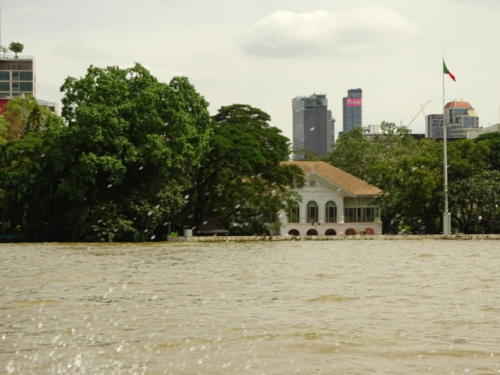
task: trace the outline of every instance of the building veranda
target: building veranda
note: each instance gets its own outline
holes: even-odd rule
[[[280,214],[280,236],[312,236],[317,235],[322,236],[368,234],[382,234],[382,226],[379,207],[374,202],[374,198],[383,193],[380,189],[352,175],[325,162],[319,161],[295,161],[287,163],[295,164],[300,167],[304,173],[305,181],[305,186],[297,191],[303,200]]]

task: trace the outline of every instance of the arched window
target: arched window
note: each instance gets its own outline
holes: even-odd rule
[[[345,235],[356,235],[356,231],[352,228],[348,228],[345,232]]]
[[[317,230],[315,229],[309,229],[306,234],[308,236],[317,236],[318,234]]]
[[[326,236],[335,236],[337,234],[335,230],[333,229],[327,229],[325,233]]]
[[[366,228],[364,232],[367,235],[374,235],[375,233],[373,229],[371,228]]]
[[[332,201],[330,201],[326,204],[325,209],[325,222],[328,223],[336,223],[337,221],[337,208],[336,204]]]
[[[296,203],[290,205],[287,211],[288,222],[291,223],[299,223],[300,221],[300,209],[298,204]]]
[[[312,201],[310,201],[307,205],[307,223],[317,223],[318,221],[318,206],[316,202]]]
[[[293,236],[298,236],[300,235],[299,231],[295,229],[291,229],[288,233],[288,235]]]

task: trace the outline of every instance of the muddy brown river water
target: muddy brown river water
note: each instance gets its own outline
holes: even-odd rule
[[[500,374],[500,241],[442,241],[436,240],[376,241],[303,241],[232,243],[96,244],[0,244],[0,374],[341,374]]]

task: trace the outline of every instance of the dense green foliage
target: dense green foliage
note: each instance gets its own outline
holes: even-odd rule
[[[67,78],[61,89],[64,94],[62,120],[54,121],[53,115],[47,117],[34,101],[27,101],[21,106],[9,103],[11,109],[0,122],[3,143],[0,147],[0,214],[4,233],[19,232],[25,240],[48,241],[141,241],[165,237],[168,227],[180,231],[185,227],[199,227],[206,218],[216,218],[225,225],[252,222],[244,231],[255,233],[261,230],[251,217],[262,219],[262,215],[275,215],[286,199],[293,197],[291,187],[300,180],[300,173],[295,169],[280,164],[288,155],[289,145],[278,129],[268,125],[269,116],[258,109],[242,105],[223,108],[215,118],[210,117],[207,103],[196,91],[186,78],[174,78],[169,84],[161,83],[144,68],[137,64],[131,68],[110,67],[103,69],[91,66],[83,78]]]
[[[182,191],[188,176],[184,166],[197,164],[208,146],[208,126],[210,119],[206,102],[194,89],[185,78],[175,78],[168,84],[160,83],[143,67],[137,65],[128,69],[90,67],[82,79],[68,78],[62,87],[64,93],[62,114],[67,126],[42,132],[37,137],[38,141],[26,163],[24,178],[8,178],[4,191],[15,192],[17,197],[6,199],[6,214],[11,226],[21,228],[23,235],[30,240],[85,240],[89,241],[118,240],[148,240],[163,232],[162,224],[171,221],[183,206]],[[12,145],[6,144],[2,154],[7,154]],[[18,175],[21,169],[13,169]]]
[[[187,191],[188,203],[185,211],[188,225],[196,230],[209,219],[218,221],[233,234],[254,234],[266,233],[269,229],[264,223],[272,222],[277,212],[285,207],[286,203],[297,198],[292,188],[303,184],[299,167],[280,163],[288,158],[289,150],[289,142],[279,129],[269,125],[270,117],[264,112],[251,106],[235,104],[220,109],[213,119],[212,135],[210,141],[210,151],[205,154],[200,167],[194,171],[192,187]]]
[[[465,233],[500,233],[500,170],[485,170],[464,179],[458,180],[452,184],[450,189],[451,197],[450,201],[454,211],[453,217],[459,231]]]
[[[43,136],[62,127],[62,121],[58,116],[39,106],[33,98],[18,98],[8,101],[4,112],[0,117],[0,232],[15,231],[21,231],[24,218],[24,213],[19,204],[30,192],[30,186],[34,181],[35,177],[40,173],[40,166],[44,156],[43,149]]]
[[[43,130],[45,130],[53,124],[60,124],[60,118],[51,112],[46,108],[39,106],[34,98],[30,97],[26,98],[18,98],[10,99],[6,105],[4,113],[0,117],[0,145],[9,141],[18,140],[28,134],[36,134]]]
[[[442,229],[443,195],[443,142],[427,139],[418,141],[412,138],[407,129],[388,123],[382,123],[383,134],[371,136],[364,135],[361,128],[357,128],[341,136],[335,146],[335,150],[327,157],[327,161],[381,188],[386,193],[378,199],[382,209],[382,218],[385,233],[441,233]],[[497,202],[493,197],[495,190],[491,183],[493,177],[484,171],[498,167],[498,159],[492,156],[494,151],[488,138],[476,141],[468,140],[453,141],[448,144],[448,173],[450,189],[450,212],[452,213],[453,229],[466,233],[489,233],[500,230],[496,227],[485,223],[486,218],[491,222],[498,221],[500,217]],[[471,184],[475,184],[475,195],[466,203],[465,194]],[[481,222],[486,225],[477,224],[471,217],[475,215]]]
[[[486,144],[489,149],[490,149],[490,153],[487,161],[491,165],[491,169],[500,170],[500,132],[493,132],[491,133],[483,134],[473,140],[479,142]]]

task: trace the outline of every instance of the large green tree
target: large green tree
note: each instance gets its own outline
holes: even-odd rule
[[[166,222],[173,221],[183,205],[182,192],[185,188],[190,169],[198,164],[207,147],[210,118],[207,108],[208,104],[196,91],[186,78],[174,78],[169,84],[161,83],[140,64],[127,69],[109,67],[104,69],[91,66],[83,78],[67,78],[61,89],[64,94],[62,115],[67,125],[45,137],[39,169],[28,186],[29,194],[21,195],[17,203],[23,214],[19,224],[27,238],[35,240],[74,240],[97,241],[152,239],[165,231]]]
[[[0,231],[5,233],[22,231],[26,218],[26,203],[29,199],[36,179],[39,176],[45,155],[44,150],[44,140],[48,139],[55,132],[63,126],[62,119],[45,108],[39,106],[33,98],[17,98],[9,100],[4,112],[0,117]]]
[[[453,222],[460,232],[465,233],[500,233],[500,171],[496,170],[486,170],[466,178],[454,181],[450,184],[450,202],[453,208]]]
[[[287,203],[298,198],[293,189],[303,183],[302,174],[297,167],[282,163],[289,158],[290,147],[288,139],[282,135],[279,129],[269,125],[270,118],[268,114],[257,108],[247,105],[235,104],[221,108],[213,118],[210,149],[204,156],[200,165],[193,173],[192,186],[186,193],[187,204],[184,215],[186,225],[198,230],[207,220],[215,219],[235,234],[263,234],[269,229],[265,223],[273,220],[279,210],[285,208]]]
[[[362,128],[356,128],[342,135],[336,143],[334,151],[328,155],[327,161],[340,168],[379,187],[384,191],[384,195],[378,198],[381,209],[384,233],[397,233],[403,231],[433,233],[439,231],[439,204],[442,194],[439,189],[442,174],[439,169],[440,162],[439,145],[434,142],[425,141],[417,142],[410,135],[408,129],[384,122],[381,126],[382,134],[368,136],[364,134]]]

